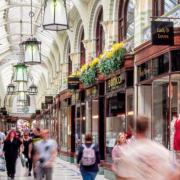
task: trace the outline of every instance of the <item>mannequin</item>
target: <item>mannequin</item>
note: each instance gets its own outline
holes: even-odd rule
[[[180,114],[179,114],[175,122],[174,127],[175,130],[174,135],[174,150],[176,151],[180,151]]]

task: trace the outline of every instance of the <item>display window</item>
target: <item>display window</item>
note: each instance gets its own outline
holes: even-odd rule
[[[128,132],[129,134],[132,132],[132,128],[134,112],[134,101],[133,76],[133,72],[135,72],[131,69],[121,73],[121,74],[112,77],[106,80],[106,120],[105,118],[106,124],[106,159],[108,162],[112,162],[112,157],[111,159],[112,151],[112,150],[115,144],[116,140],[117,137],[120,132]]]

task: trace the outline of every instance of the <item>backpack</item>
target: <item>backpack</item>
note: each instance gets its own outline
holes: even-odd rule
[[[95,164],[96,162],[96,156],[94,148],[96,146],[93,144],[89,147],[88,147],[84,144],[82,145],[84,149],[83,150],[82,158],[81,160],[81,164],[84,166],[90,166]]]

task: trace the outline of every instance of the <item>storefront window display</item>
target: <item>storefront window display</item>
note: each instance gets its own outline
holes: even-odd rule
[[[68,137],[70,132],[68,131],[69,129],[70,124],[71,120],[71,114],[70,107],[68,107],[68,100],[64,100],[61,102],[60,115],[60,146],[62,151],[68,151],[70,148],[70,143],[68,143]]]
[[[133,101],[134,103],[133,86],[133,78],[131,78],[132,82],[129,79],[130,76],[133,75],[133,71],[129,72],[125,72],[115,76],[107,80],[106,81],[106,160],[110,162],[111,162],[111,156],[112,150],[115,144],[117,136],[120,132],[126,132],[132,130],[131,127],[130,129],[132,123],[134,112],[134,108]]]
[[[168,148],[168,149],[172,149],[173,145],[173,141],[174,127],[175,120],[180,112],[180,97],[178,92],[180,91],[180,71],[179,65],[180,51],[176,50],[160,56],[152,60],[152,67],[148,70],[151,70],[152,75],[149,81],[140,82],[138,89],[138,114],[144,114],[148,115],[151,119],[150,126],[151,124],[151,132],[149,132],[150,137],[156,141],[162,144]]]

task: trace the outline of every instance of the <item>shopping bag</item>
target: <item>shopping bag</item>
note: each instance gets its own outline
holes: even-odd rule
[[[20,156],[22,166],[25,167],[26,166],[27,158],[23,155],[25,154],[21,153]]]
[[[6,165],[4,157],[0,157],[0,171],[5,171],[6,169]]]

